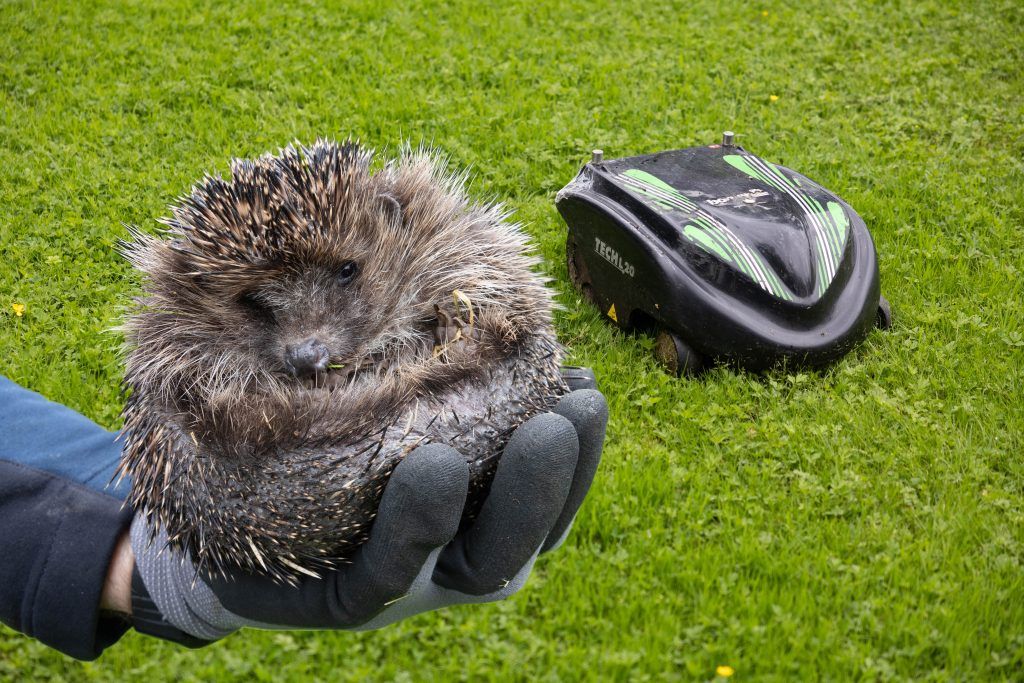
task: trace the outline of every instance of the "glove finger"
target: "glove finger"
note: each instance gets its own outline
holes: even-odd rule
[[[351,564],[318,578],[302,577],[297,585],[278,584],[263,576],[241,575],[228,580],[212,578],[208,584],[227,610],[248,620],[265,624],[311,628],[347,627],[363,623],[406,593],[432,551],[448,543],[457,532],[468,489],[468,466],[460,454],[448,446],[431,444],[415,449],[395,468],[386,487],[368,541],[356,552]]]
[[[565,417],[573,424],[579,438],[579,454],[572,483],[564,508],[554,525],[541,550],[544,553],[558,547],[567,535],[577,512],[591,486],[601,458],[608,417],[607,403],[603,395],[595,389],[584,389],[572,392],[561,399],[554,412]]]
[[[337,583],[337,601],[355,624],[367,620],[390,603],[406,594],[432,552],[452,540],[457,532],[468,492],[469,470],[464,458],[453,448],[440,444],[429,444],[414,450],[396,467],[385,490],[369,539],[357,552],[351,565],[341,570]]]
[[[560,373],[570,390],[572,392],[582,389],[598,389],[597,384],[596,377],[592,369],[586,367],[576,366],[561,366]]]
[[[514,432],[502,455],[489,494],[472,526],[458,535],[440,555],[434,575],[434,581],[444,587],[472,595],[481,595],[497,591],[507,584],[538,550],[564,507],[570,488],[578,454],[578,438],[572,424],[563,416],[547,413],[531,418]]]

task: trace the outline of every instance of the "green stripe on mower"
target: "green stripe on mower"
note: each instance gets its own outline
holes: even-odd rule
[[[763,167],[756,166],[742,155],[724,155],[724,160],[738,170],[752,178],[765,183],[793,198],[795,202],[810,224],[813,237],[810,241],[817,268],[815,292],[819,297],[823,295],[834,278],[850,231],[850,219],[840,205],[829,201],[827,210],[814,198],[801,190],[773,164],[757,160]]]
[[[651,201],[655,207],[667,211],[675,210],[692,217],[692,221],[684,226],[682,234],[688,241],[730,265],[753,281],[765,291],[781,299],[791,301],[793,297],[774,270],[758,252],[745,243],[725,225],[657,176],[638,169],[630,169],[618,174],[627,186],[639,195]]]

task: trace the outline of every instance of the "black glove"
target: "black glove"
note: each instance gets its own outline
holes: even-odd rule
[[[453,604],[496,601],[512,595],[525,583],[538,554],[556,548],[564,539],[592,481],[600,459],[608,412],[603,396],[596,389],[582,389],[564,396],[553,412],[536,416],[516,429],[503,454],[488,497],[473,524],[461,533],[457,533],[468,490],[468,468],[463,457],[450,447],[433,443],[414,450],[396,467],[385,490],[369,540],[358,550],[351,563],[318,579],[302,577],[297,586],[279,584],[260,576],[239,575],[228,580],[199,577],[189,557],[176,556],[164,548],[167,537],[161,534],[152,544],[144,515],[137,515],[130,532],[137,563],[132,602],[139,630],[188,643],[189,636],[174,637],[179,630],[203,642],[220,638],[240,628],[374,629],[413,615]],[[566,376],[571,386],[588,382],[586,373],[581,377]]]

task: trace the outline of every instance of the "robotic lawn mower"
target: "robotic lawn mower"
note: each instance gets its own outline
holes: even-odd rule
[[[576,287],[621,328],[655,332],[657,358],[673,373],[695,375],[719,360],[757,371],[785,361],[788,366],[821,366],[840,358],[865,337],[874,324],[884,329],[891,325],[890,305],[881,295],[875,247],[863,220],[839,197],[795,171],[769,163],[733,144],[733,135],[727,131],[721,144],[605,161],[598,150],[573,181],[558,193],[555,204],[568,225],[567,258],[570,277]]]

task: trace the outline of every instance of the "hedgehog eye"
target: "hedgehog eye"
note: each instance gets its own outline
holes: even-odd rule
[[[336,275],[336,281],[341,285],[347,285],[354,280],[358,272],[358,264],[353,261],[347,261],[341,266]]]
[[[274,314],[271,308],[259,297],[257,293],[249,291],[239,296],[239,303],[254,317],[266,322],[274,322]]]

